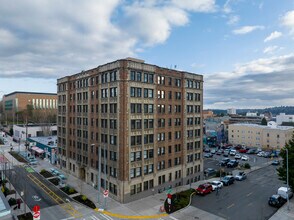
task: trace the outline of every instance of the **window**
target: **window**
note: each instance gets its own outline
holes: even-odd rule
[[[130,90],[130,96],[133,97],[142,97],[142,88],[131,87]]]
[[[154,93],[153,89],[148,89],[144,88],[144,98],[153,98],[154,97]]]
[[[159,76],[157,77],[158,79],[158,84],[165,85],[165,77],[163,76]]]
[[[117,89],[115,86],[114,88],[110,88],[110,97],[117,97]]]
[[[181,79],[175,79],[175,86],[180,87],[181,87]]]

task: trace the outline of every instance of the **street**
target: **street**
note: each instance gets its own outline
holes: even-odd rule
[[[268,199],[271,195],[276,193],[278,188],[283,185],[283,182],[278,179],[276,168],[275,166],[270,165],[249,173],[246,180],[240,182],[236,181],[233,185],[224,187],[220,190],[218,195],[214,192],[205,196],[194,196],[191,205],[226,219],[251,220],[268,219],[275,213],[277,209],[269,206],[268,203]]]

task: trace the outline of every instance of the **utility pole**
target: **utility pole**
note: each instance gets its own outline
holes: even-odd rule
[[[286,165],[287,175],[287,210],[289,211],[290,210],[289,203],[289,194],[288,194],[290,189],[289,188],[289,176],[288,161],[288,149],[286,148],[285,147],[286,151],[286,159],[287,165],[286,163],[287,167]]]

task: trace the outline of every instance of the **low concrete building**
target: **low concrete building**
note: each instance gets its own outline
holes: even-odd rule
[[[18,142],[21,141],[25,141],[27,137],[41,137],[47,134],[44,133],[48,133],[48,135],[52,135],[53,136],[57,135],[57,127],[56,125],[40,124],[28,124],[27,126],[25,125],[14,125],[13,128],[13,139]]]
[[[294,115],[287,115],[284,113],[280,113],[280,114],[276,116],[276,121],[278,125],[282,125],[283,122],[287,122],[290,123],[288,122],[294,123]]]
[[[280,149],[285,146],[285,145],[292,137],[294,131],[294,127],[282,126],[276,126],[274,123],[269,126],[265,126],[254,124],[230,124],[229,127],[229,143],[236,145],[238,144],[243,145],[250,147],[258,147],[266,149]]]

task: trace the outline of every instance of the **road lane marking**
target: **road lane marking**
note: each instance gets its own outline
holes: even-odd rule
[[[161,217],[165,217],[169,215],[166,213],[152,215],[140,216],[142,215],[133,216],[125,215],[114,213],[109,212],[101,209],[95,208],[97,209],[93,209],[96,211],[102,214],[107,215],[108,219],[111,218],[110,216],[121,219],[138,219],[136,220],[141,219],[159,219]]]
[[[254,193],[252,192],[250,193],[249,193],[246,195],[247,197],[251,195],[252,194]]]
[[[100,213],[103,217],[109,220],[113,220],[114,219],[102,213]]]
[[[229,206],[226,208],[228,209],[234,206],[234,203]]]
[[[178,220],[178,219],[172,216],[170,216],[168,217],[174,220]]]

